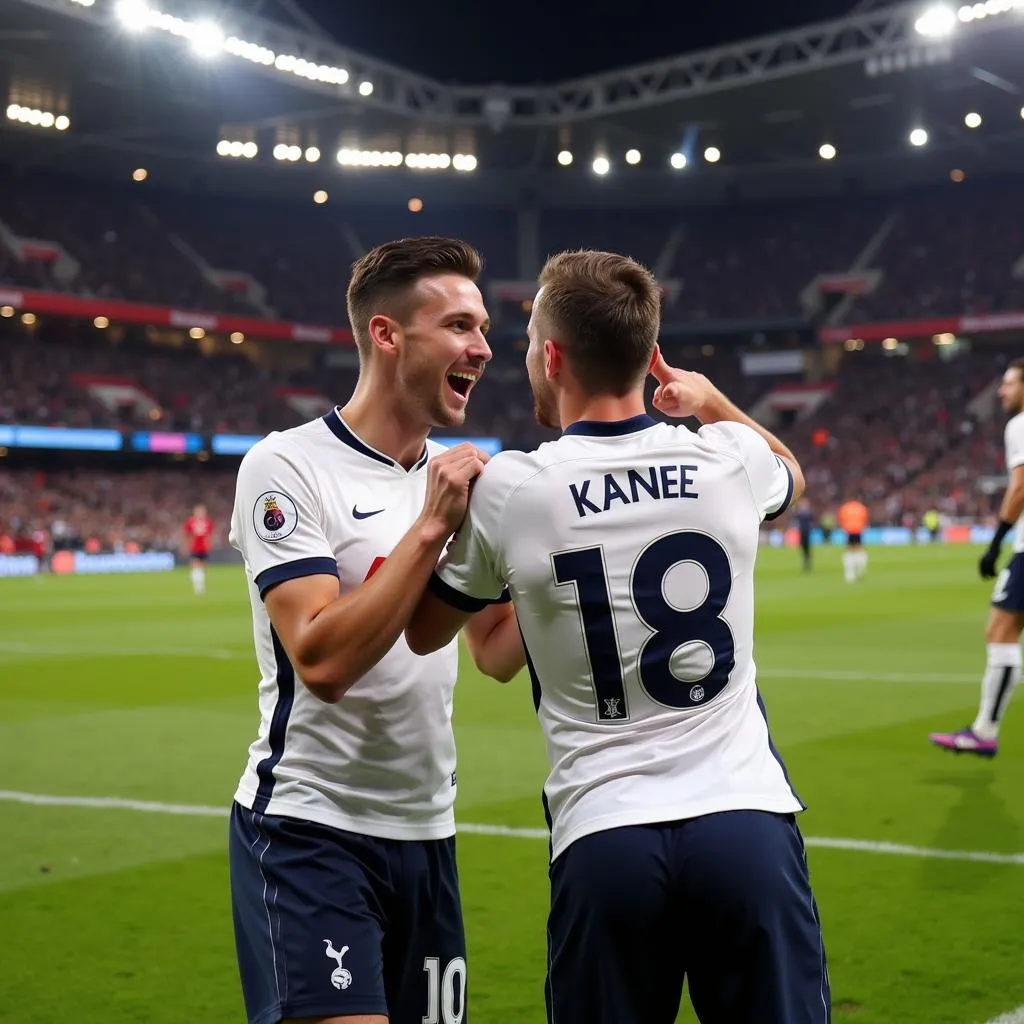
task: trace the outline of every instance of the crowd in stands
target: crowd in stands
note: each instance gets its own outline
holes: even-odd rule
[[[53,471],[6,467],[0,474],[0,541],[6,546],[43,555],[64,549],[105,551],[158,550],[182,551],[184,540],[182,529],[195,504],[204,503],[215,526],[214,546],[225,546],[233,501],[235,469],[175,468],[141,470],[84,468]]]
[[[485,254],[485,281],[532,279],[546,254],[568,248],[599,247],[633,254],[674,285],[666,310],[667,321],[688,322],[813,319],[826,313],[805,303],[806,290],[818,275],[879,268],[880,284],[843,313],[845,322],[1024,309],[1024,279],[1014,272],[1024,253],[1024,221],[1012,214],[1024,206],[1024,186],[1012,183],[950,185],[909,195],[847,197],[763,206],[539,209],[535,231],[522,230],[516,209],[429,204],[416,214],[403,207],[316,205],[166,192],[0,175],[0,222],[17,236],[60,243],[79,265],[78,274],[58,281],[52,266],[34,259],[22,264],[0,246],[0,282],[170,305],[176,308],[279,317],[305,323],[344,324],[346,271],[353,260],[387,238],[438,233],[467,238]],[[250,293],[219,287],[208,270],[248,273],[259,287]],[[536,237],[536,252],[520,251],[522,239]]]
[[[845,353],[831,395],[812,414],[780,429],[803,465],[814,510],[823,514],[853,496],[868,503],[875,525],[917,523],[925,511],[933,508],[949,518],[991,516],[994,497],[978,486],[978,478],[1002,473],[1002,417],[971,413],[971,401],[999,378],[1012,352],[1009,347],[979,346],[944,360],[930,344],[909,357],[887,355],[879,349]],[[167,350],[155,346],[55,343],[40,351],[41,341],[0,339],[0,423],[13,423],[258,434],[299,423],[307,417],[278,393],[277,387],[288,380],[260,369],[243,355],[202,356],[197,349]],[[203,499],[221,521],[229,510],[233,464],[220,463],[220,473],[199,474],[200,485],[185,481],[182,467],[136,474],[90,470],[44,478],[25,471],[0,473],[0,531],[17,532],[49,519],[45,528],[57,536],[53,521],[62,521],[77,539],[102,533],[102,543],[169,544],[191,504]],[[555,435],[534,423],[532,398],[518,353],[517,360],[497,358],[475,389],[460,436],[496,436],[508,447],[532,448]],[[160,401],[164,413],[158,422],[129,410],[110,410],[75,381],[81,371],[130,377]],[[781,379],[743,376],[735,353],[719,346],[714,354],[685,358],[682,365],[704,372],[747,409]],[[290,383],[316,383],[326,411],[332,401],[344,402],[354,383],[354,370],[293,373]]]

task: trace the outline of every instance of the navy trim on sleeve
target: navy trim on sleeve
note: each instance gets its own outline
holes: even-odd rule
[[[476,598],[462,593],[448,584],[435,572],[431,577],[428,586],[429,591],[448,605],[460,611],[468,613],[475,613],[498,601],[494,600]]]
[[[269,567],[254,578],[262,600],[270,588],[288,580],[314,575],[329,575],[337,577],[337,564],[333,558],[325,557],[308,557]]]
[[[776,456],[777,461],[787,471],[788,483],[787,492],[784,501],[778,509],[770,513],[765,515],[765,521],[772,521],[778,518],[788,510],[792,501],[794,490],[794,481],[792,472],[789,466],[783,460]]]

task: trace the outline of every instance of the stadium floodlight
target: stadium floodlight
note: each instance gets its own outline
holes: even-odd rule
[[[374,85],[370,80],[365,80],[360,83],[358,89],[360,96],[367,97],[373,94],[374,89]]]
[[[65,131],[69,129],[71,124],[70,119],[67,115],[62,114],[55,117],[54,126],[58,131]]]
[[[914,26],[917,33],[928,38],[942,38],[948,36],[953,30],[957,21],[957,16],[951,8],[943,4],[937,4],[925,10],[915,22]]]
[[[709,163],[716,163],[720,161],[721,157],[721,152],[719,148],[714,146],[708,146],[704,152],[704,159]]]
[[[626,162],[631,165],[636,165],[640,163],[641,159],[641,152],[633,147],[626,152],[625,157]]]
[[[964,121],[965,125],[969,128],[975,129],[981,126],[983,122],[981,115],[975,112],[970,112],[965,115]]]
[[[286,155],[288,147],[284,144],[278,143],[274,148],[272,152],[273,158],[276,160],[282,161],[286,159]]]
[[[151,11],[147,3],[142,0],[119,0],[115,8],[115,16],[122,26],[130,31],[136,32],[141,31],[149,27],[151,23]]]
[[[685,154],[681,152],[675,152],[671,154],[669,162],[671,167],[676,170],[684,169],[687,165],[687,158]]]
[[[193,51],[199,56],[205,58],[211,58],[223,51],[225,43],[225,36],[223,30],[213,22],[208,20],[203,20],[193,23],[190,27],[190,40]]]
[[[225,51],[235,56],[266,66],[272,66],[276,58],[275,52],[263,46],[240,39],[231,35],[225,42],[224,47]]]
[[[244,144],[242,148],[242,156],[247,159],[251,159],[255,158],[258,152],[258,147],[256,143],[252,141],[249,141]]]
[[[452,158],[452,162],[451,166],[457,171],[464,172],[470,172],[475,170],[477,166],[477,159],[474,155],[457,153]]]
[[[148,179],[148,169],[139,167],[132,171],[132,177],[133,181],[140,183]]]
[[[922,147],[926,145],[929,137],[927,131],[922,128],[914,128],[909,135],[909,141],[912,146],[918,147]]]
[[[22,107],[18,104],[10,104],[6,111],[6,115],[9,120],[17,120]]]
[[[313,163],[318,162],[321,158],[321,152],[319,148],[315,146],[310,146],[305,151],[304,157],[307,162]]]
[[[568,166],[572,164],[573,160],[573,155],[571,151],[565,150],[563,149],[558,153],[557,158],[559,165],[564,166]],[[1022,116],[1024,116],[1024,111],[1022,111]]]
[[[230,334],[230,340],[232,344],[237,345],[244,343],[245,339],[244,333],[239,331],[235,331]]]
[[[316,204],[321,205],[327,202],[329,197],[326,191],[321,189],[316,191],[313,196],[313,200]]]
[[[818,153],[821,159],[828,161],[834,159],[837,154],[837,150],[835,146],[829,143],[825,143],[820,146]]]
[[[105,316],[100,315],[94,318],[93,325],[98,329],[106,329],[110,323],[109,319]]]
[[[6,318],[10,318],[14,316],[16,311],[15,308],[9,305],[0,306],[0,317]]]
[[[230,150],[231,144],[229,140],[222,139],[217,142],[216,151],[219,156],[226,157],[230,156]]]
[[[606,156],[597,156],[592,163],[592,169],[594,173],[600,176],[603,176],[608,174],[610,170],[610,162]]]

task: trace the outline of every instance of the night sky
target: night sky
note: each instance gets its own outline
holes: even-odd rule
[[[446,82],[473,84],[500,81],[517,84],[551,82],[774,32],[845,14],[854,6],[854,0],[787,0],[783,4],[754,0],[509,0],[298,0],[339,43]]]

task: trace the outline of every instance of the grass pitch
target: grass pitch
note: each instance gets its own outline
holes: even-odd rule
[[[0,581],[0,1021],[6,1024],[232,1024],[243,1021],[230,926],[224,816],[257,723],[250,621],[240,569],[212,569],[206,598],[193,597],[186,573],[132,577],[37,578]],[[808,811],[802,818],[829,956],[835,1018],[865,1024],[978,1024],[1023,1003],[1024,813],[1024,697],[1010,705],[1000,755],[992,763],[944,754],[926,744],[928,730],[960,727],[973,719],[984,658],[983,627],[990,587],[977,578],[973,548],[935,547],[872,550],[868,578],[853,587],[843,583],[838,551],[819,552],[813,574],[802,574],[794,551],[764,550],[760,564],[756,659],[775,738]],[[543,746],[525,677],[504,688],[477,677],[465,659],[456,698],[460,822],[508,827],[512,834],[463,834],[459,846],[469,945],[470,1019],[478,1024],[542,1024],[547,864],[539,793],[545,774]],[[143,807],[24,803],[23,794],[139,801]]]

